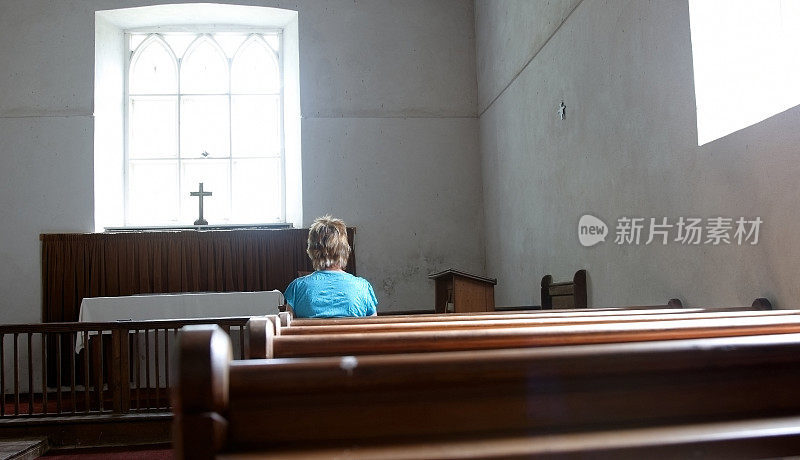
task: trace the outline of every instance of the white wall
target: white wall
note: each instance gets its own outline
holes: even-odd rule
[[[468,271],[482,273],[481,204],[475,189],[480,187],[480,164],[463,159],[477,154],[477,121],[473,118],[449,118],[401,119],[373,118],[361,119],[321,118],[304,121],[303,150],[329,152],[316,161],[305,162],[303,177],[306,215],[315,216],[328,212],[349,216],[348,224],[356,221],[357,270],[369,278],[381,302],[388,298],[392,309],[398,310],[405,306],[432,307],[431,282],[424,282],[428,274],[449,267],[462,267]],[[345,179],[331,182],[330,177]]]
[[[358,229],[357,243],[358,273],[373,282],[382,311],[432,307],[434,286],[425,274],[451,266],[483,273],[480,159],[477,142],[475,55],[473,2],[467,0],[277,1],[247,1],[229,3],[297,9],[299,13],[300,63],[304,179],[303,192],[305,224],[321,213],[333,212]],[[85,232],[93,230],[94,14],[96,10],[181,2],[134,0],[3,0],[0,4],[0,109],[0,233],[0,323],[41,321],[41,305],[39,232]]]
[[[800,271],[800,223],[793,211],[797,203],[800,172],[800,106],[698,148],[688,7],[687,1],[601,0],[565,1],[549,7],[542,2],[477,0],[476,5],[478,82],[481,105],[479,122],[484,191],[487,272],[500,279],[495,295],[498,304],[539,303],[539,279],[550,272],[559,280],[568,279],[579,267],[588,269],[590,306],[660,303],[679,295],[690,305],[748,305],[755,297],[768,296],[778,307],[795,308],[800,289],[795,277]],[[762,217],[760,242],[753,246],[613,245],[614,224],[621,217]],[[603,218],[613,232],[607,242],[591,248],[582,247],[577,240],[577,221],[584,212]],[[567,106],[567,119],[560,121],[556,111],[562,98]]]

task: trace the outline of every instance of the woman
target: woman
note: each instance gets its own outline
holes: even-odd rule
[[[365,316],[376,315],[377,300],[369,282],[362,278],[354,276],[344,271],[351,249],[348,242],[345,223],[339,219],[326,215],[315,220],[309,230],[307,253],[311,260],[315,271],[308,275],[295,279],[287,288],[285,294],[287,306],[298,318]]]

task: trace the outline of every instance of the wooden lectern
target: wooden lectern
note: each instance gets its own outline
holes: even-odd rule
[[[494,287],[497,283],[496,279],[483,277],[451,269],[432,274],[427,277],[435,280],[435,313],[455,312],[453,313],[473,312],[494,311]]]

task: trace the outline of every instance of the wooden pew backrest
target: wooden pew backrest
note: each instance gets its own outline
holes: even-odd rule
[[[800,333],[800,314],[791,310],[789,314],[770,314],[736,317],[586,324],[557,325],[524,327],[411,331],[403,332],[389,332],[293,335],[273,336],[271,347],[266,347],[264,357],[290,358],[295,357],[384,354],[401,353],[422,353],[432,351],[455,351],[489,349],[537,347],[683,339],[793,333]],[[273,354],[267,355],[267,349],[271,349]]]
[[[180,432],[179,456],[208,459],[221,449],[232,452],[265,449],[365,445],[439,439],[491,437],[501,435],[534,435],[666,426],[672,424],[732,421],[799,415],[800,399],[795,396],[800,381],[800,334],[794,334],[527,349],[483,350],[468,352],[271,360],[226,361],[231,346],[215,339],[215,331],[182,331],[180,384],[177,390],[176,432]]]
[[[277,329],[281,335],[341,334],[348,333],[397,332],[422,331],[458,330],[502,328],[537,327],[568,325],[622,323],[657,321],[672,321],[694,319],[714,319],[793,315],[800,312],[795,310],[781,310],[759,311],[750,310],[687,312],[683,310],[674,310],[670,313],[650,314],[626,314],[622,312],[606,315],[568,316],[552,316],[542,315],[538,316],[490,317],[480,321],[431,321],[380,323],[362,322],[364,323],[306,326],[294,325]]]
[[[435,321],[476,321],[498,319],[580,316],[589,315],[616,315],[620,314],[633,315],[643,315],[673,313],[684,313],[710,311],[738,311],[760,309],[749,306],[724,307],[716,308],[694,307],[684,309],[680,304],[669,303],[664,305],[595,308],[579,309],[561,309],[522,311],[490,312],[450,314],[425,314],[355,317],[317,318],[291,318],[291,324],[299,326],[318,326],[327,325],[395,323]]]

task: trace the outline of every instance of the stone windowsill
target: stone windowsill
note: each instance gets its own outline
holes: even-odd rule
[[[292,223],[273,223],[269,224],[265,223],[263,224],[222,224],[200,225],[170,226],[137,226],[115,227],[104,227],[104,233],[111,233],[159,232],[179,231],[194,230],[198,231],[219,230],[243,230],[266,229],[280,229],[293,228]]]

